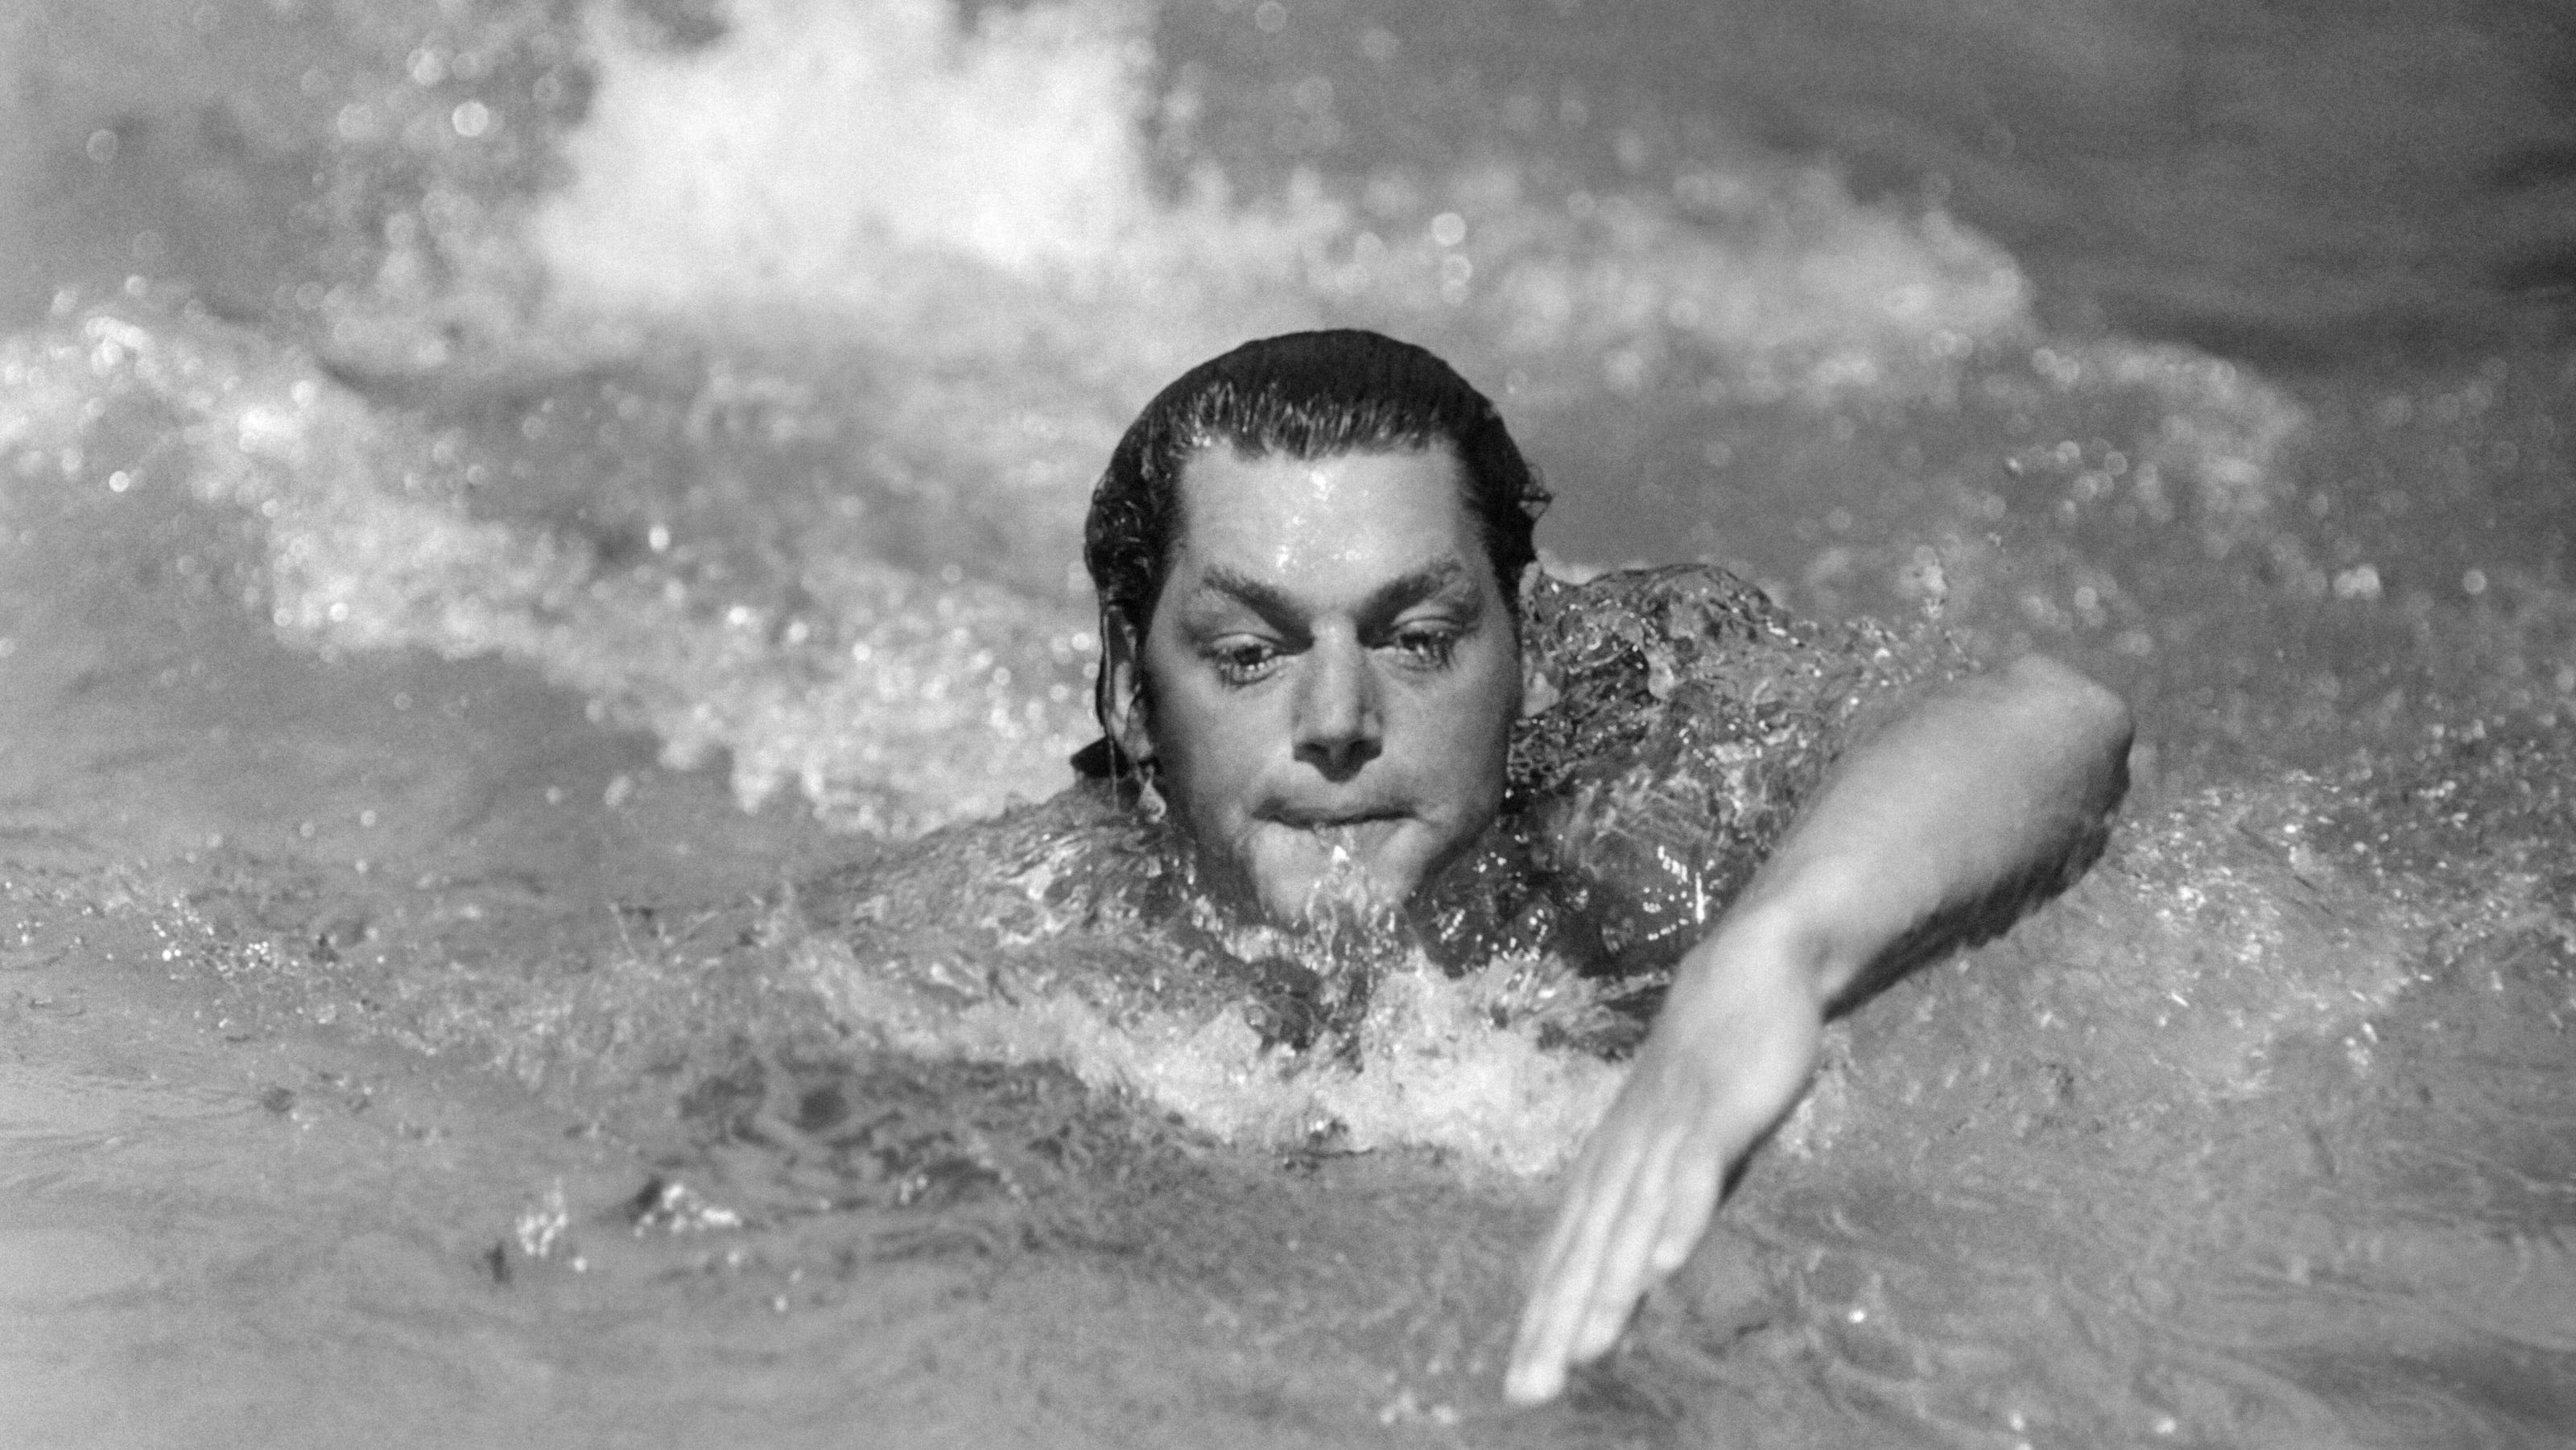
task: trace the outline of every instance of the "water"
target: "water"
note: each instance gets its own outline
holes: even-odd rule
[[[547,5],[215,2],[13,9],[0,152],[0,1001],[0,1423],[12,1444],[918,1442],[2558,1445],[2576,1410],[2576,1138],[2563,1087],[2576,1008],[2567,471],[2568,32],[2517,6],[1390,6]],[[1566,561],[1719,559],[1811,615],[1935,622],[1971,650],[2046,647],[2129,693],[2146,724],[2123,834],[2087,884],[2001,942],[1901,984],[1836,1028],[1816,1089],[1749,1171],[1711,1243],[1565,1407],[1508,1415],[1495,1391],[1519,1252],[1545,1221],[1545,1169],[1616,1079],[1477,1014],[1529,981],[1401,979],[1359,1071],[1264,1077],[1247,1028],[1167,981],[1164,1019],[923,1010],[798,914],[791,886],[924,861],[918,832],[1052,794],[1086,733],[1089,601],[1069,569],[1086,484],[1127,415],[1174,371],[1247,334],[1350,321],[1422,339],[1499,395],[1562,498],[1542,537]],[[893,899],[905,971],[994,969],[1007,921],[953,923]],[[1105,979],[1172,967],[1109,935],[1035,933],[1008,960]]]

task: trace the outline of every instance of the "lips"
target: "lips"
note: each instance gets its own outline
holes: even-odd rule
[[[1412,884],[1409,856],[1399,845],[1413,816],[1402,811],[1342,808],[1330,809],[1277,809],[1264,812],[1239,844],[1237,862],[1266,914],[1281,923],[1371,919],[1408,897]]]
[[[1279,806],[1265,808],[1256,813],[1256,819],[1297,829],[1318,831],[1341,827],[1353,827],[1405,819],[1412,813],[1395,807],[1360,807],[1312,808]]]
[[[1293,858],[1316,862],[1328,873],[1346,869],[1375,870],[1407,824],[1416,819],[1411,811],[1381,800],[1324,804],[1278,802],[1262,809],[1255,818],[1275,831],[1290,834],[1281,844]]]

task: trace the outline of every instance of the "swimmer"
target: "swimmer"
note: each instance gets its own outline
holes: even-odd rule
[[[1084,554],[1102,602],[1104,652],[1097,704],[1106,739],[1077,763],[1137,781],[1137,798],[1167,813],[1190,845],[1200,886],[1244,912],[1290,925],[1329,911],[1403,912],[1474,851],[1504,814],[1508,752],[1524,700],[1521,596],[1543,492],[1490,402],[1429,352],[1370,333],[1336,330],[1257,341],[1197,367],[1160,393],[1125,434],[1093,499]],[[1610,1349],[1646,1290],[1681,1265],[1708,1226],[1731,1168],[1792,1106],[1816,1063],[1824,1018],[1930,952],[1991,931],[2090,864],[2124,788],[2130,717],[2121,700],[2070,669],[2036,656],[1937,690],[1843,754],[1715,925],[1685,951],[1619,1094],[1571,1168],[1553,1229],[1539,1248],[1505,1383],[1510,1400],[1534,1404],[1561,1392],[1570,1369]]]

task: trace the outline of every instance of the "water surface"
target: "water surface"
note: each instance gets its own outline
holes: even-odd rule
[[[2576,1406],[2576,1124],[2565,1087],[2576,1002],[2567,482],[2571,31],[2524,6],[1291,4],[571,3],[56,3],[0,20],[0,895],[0,1420],[13,1444],[567,1443],[2557,1445]],[[875,1018],[855,963],[795,928],[788,887],[1061,787],[1087,730],[1090,600],[1070,568],[1087,484],[1127,416],[1175,371],[1247,335],[1348,322],[1434,345],[1500,399],[1561,497],[1542,538],[1569,563],[1721,561],[1813,616],[1874,615],[1988,656],[2045,647],[2129,693],[2145,725],[2123,833],[2092,879],[2004,941],[1905,981],[1839,1025],[1810,1098],[1752,1165],[1709,1245],[1562,1407],[1505,1413],[1497,1389],[1520,1252],[1546,1219],[1546,1174],[1615,1072],[1466,1019],[1467,987],[1425,986],[1379,1059],[1329,1085],[1358,1128],[1312,1139],[1248,1047],[1022,1017]]]

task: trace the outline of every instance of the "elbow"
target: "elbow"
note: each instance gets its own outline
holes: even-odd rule
[[[2046,655],[2030,654],[2017,659],[2006,673],[2015,691],[2088,739],[2103,742],[2125,752],[2134,734],[2134,721],[2126,700],[2085,674]]]
[[[2006,681],[2026,708],[2047,719],[2050,734],[2091,767],[2098,784],[2102,811],[2116,806],[2128,783],[2127,760],[2135,733],[2135,721],[2126,700],[2081,672],[2045,655],[2031,654],[2016,660],[2006,671]]]

